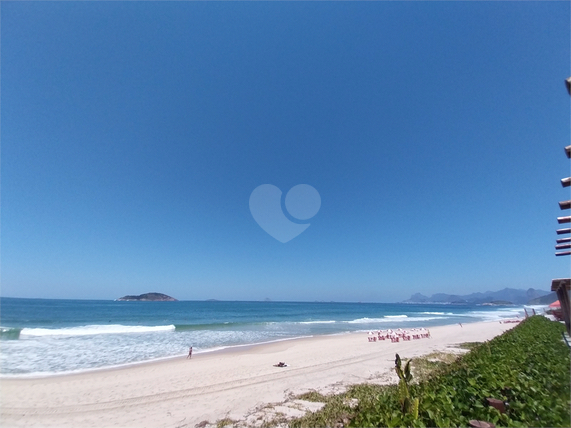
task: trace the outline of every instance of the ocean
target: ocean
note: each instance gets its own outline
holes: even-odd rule
[[[9,377],[42,376],[120,366],[186,355],[189,347],[193,345],[193,353],[202,353],[232,347],[321,335],[395,328],[429,327],[452,324],[499,320],[524,316],[523,306],[497,306],[379,303],[199,301],[157,302],[136,302],[0,298],[0,376]]]

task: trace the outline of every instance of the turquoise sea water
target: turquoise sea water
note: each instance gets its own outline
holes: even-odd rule
[[[168,302],[133,302],[0,298],[0,375],[5,376],[31,376],[80,371],[185,355],[191,345],[196,353],[207,352],[228,347],[319,335],[394,328],[428,327],[442,325],[506,319],[524,316],[523,306],[493,306],[420,304],[265,302],[188,301]]]

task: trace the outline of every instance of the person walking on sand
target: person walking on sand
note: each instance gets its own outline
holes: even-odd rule
[[[193,351],[192,345],[189,349],[189,353],[188,354],[187,359],[190,359],[192,355],[192,349]]]

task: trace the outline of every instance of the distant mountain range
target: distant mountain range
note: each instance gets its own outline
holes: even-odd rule
[[[549,294],[533,299],[528,302],[529,305],[548,305],[558,300],[557,294],[554,292],[549,293]]]
[[[499,291],[493,291],[479,292],[466,295],[457,295],[441,293],[434,294],[429,297],[419,293],[414,294],[408,299],[402,303],[443,303],[466,304],[483,304],[487,303],[508,304],[535,304],[529,302],[551,294],[551,291],[538,290],[531,288],[527,290],[519,289],[506,288]],[[534,303],[536,304],[544,304],[543,303]]]

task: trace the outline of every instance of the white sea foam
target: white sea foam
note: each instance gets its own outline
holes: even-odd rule
[[[386,316],[383,318],[362,318],[350,321],[347,321],[347,323],[352,324],[358,324],[381,323],[387,323],[410,322],[428,321],[430,320],[448,318],[446,317],[409,317],[405,315],[401,315],[397,316]]]
[[[484,321],[496,321],[508,318],[514,318],[518,316],[524,316],[524,313],[521,307],[519,308],[507,309],[503,308],[495,311],[471,311],[468,313],[456,316],[461,316],[474,317],[480,319]]]
[[[361,318],[349,321],[346,321],[347,323],[352,324],[373,323],[380,322],[386,322],[387,320],[383,318],[370,318],[364,317],[366,318]]]
[[[454,313],[450,312],[421,312],[421,314],[434,315],[455,315]]]
[[[20,337],[31,336],[81,336],[107,334],[140,333],[155,332],[175,330],[175,325],[155,326],[138,326],[116,325],[85,325],[87,326],[61,328],[57,329],[39,328],[25,328],[21,330]]]
[[[306,321],[298,322],[298,324],[331,324],[337,322],[333,320],[326,320],[324,321]]]
[[[531,309],[533,309],[541,314],[550,306],[548,305],[525,305],[524,308],[528,310],[529,313]]]

